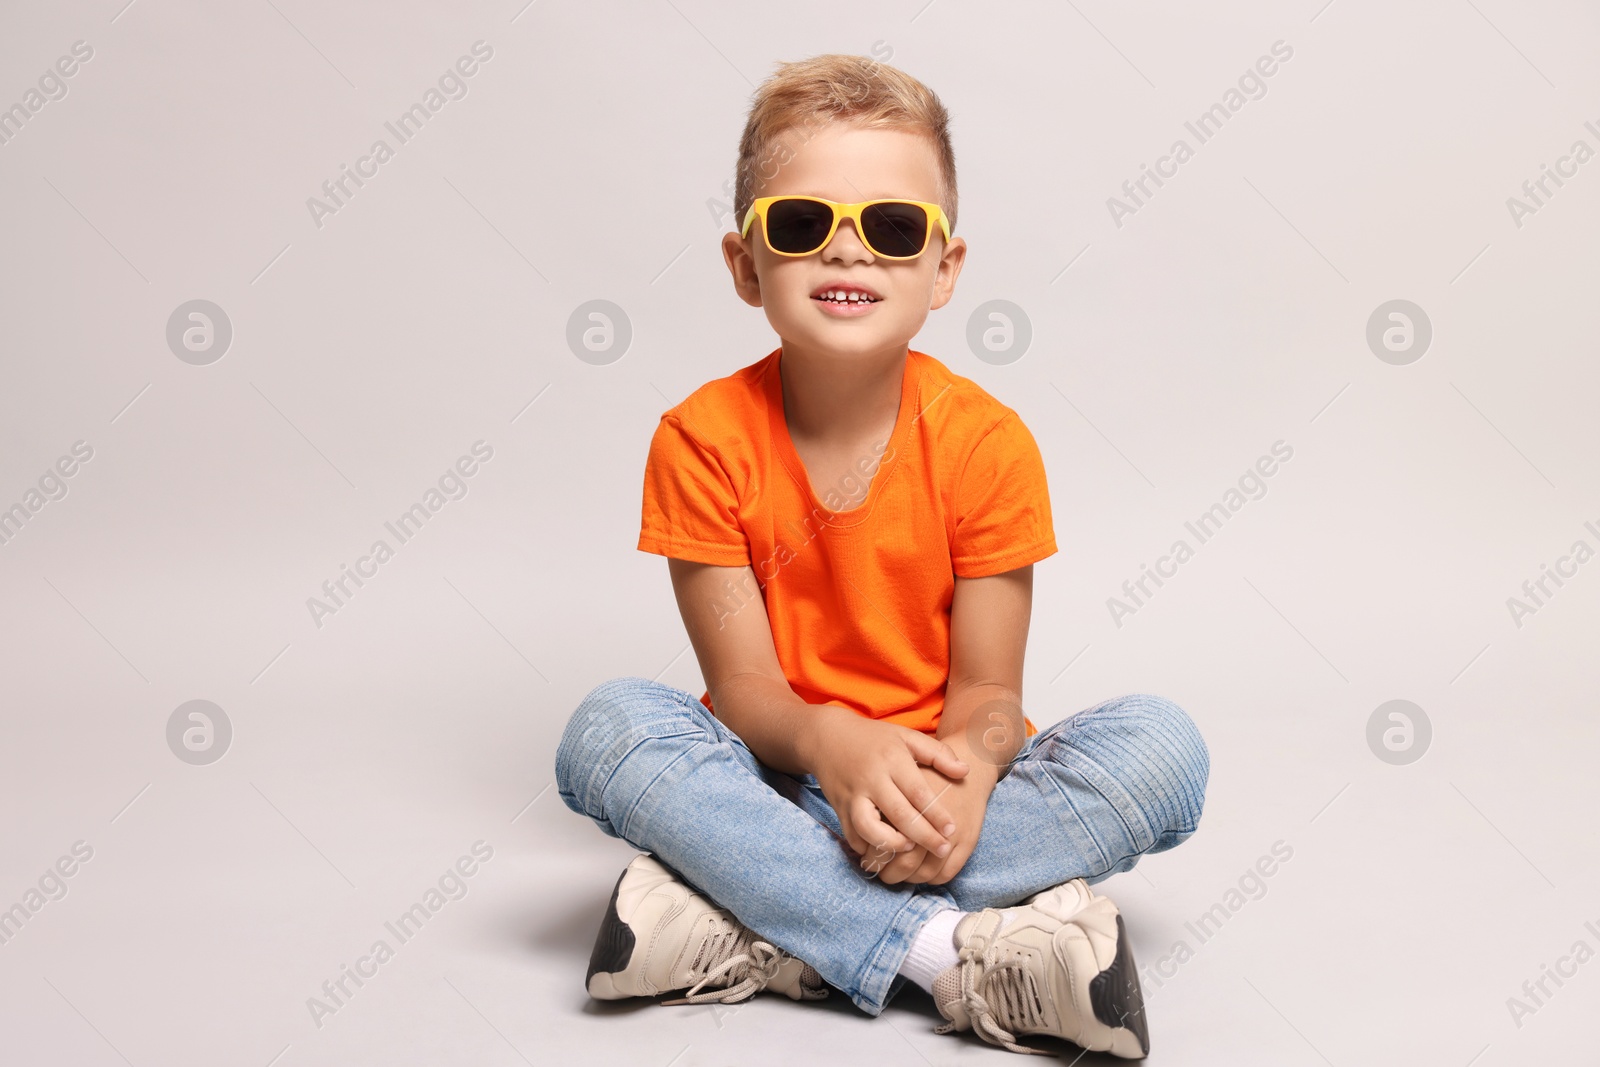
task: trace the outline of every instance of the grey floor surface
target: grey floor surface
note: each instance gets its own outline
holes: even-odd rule
[[[761,998],[735,1011],[590,1004],[581,977],[608,892],[631,851],[562,807],[552,787],[554,748],[569,711],[602,679],[637,674],[701,692],[662,560],[635,551],[643,461],[660,412],[776,346],[765,317],[734,298],[718,248],[748,95],[776,62],[832,50],[872,55],[926,80],[952,108],[968,260],[955,297],[913,342],[1020,413],[1045,456],[1060,554],[1038,565],[1024,704],[1041,727],[1121,692],[1153,691],[1191,711],[1213,754],[1208,806],[1194,839],[1098,886],[1120,903],[1146,978],[1155,1065],[1492,1067],[1593,1062],[1600,1005],[1600,673],[1600,428],[1594,291],[1600,276],[1600,23],[1591,4],[1464,3],[968,4],[499,3],[110,2],[8,6],[0,33],[0,106],[29,112],[0,145],[0,510],[25,509],[0,559],[0,1065],[95,1067],[603,1064],[1003,1063],[1013,1054],[933,1032],[932,1004],[909,992],[875,1021],[848,1006]],[[451,94],[332,214],[310,202],[438,86]],[[1234,98],[1226,124],[1130,213],[1107,207],[1203,113]],[[1226,524],[1127,616],[1110,605],[1209,509],[1233,498]],[[326,614],[313,602],[430,493],[428,523]],[[1022,331],[1000,352],[976,346],[999,306]],[[576,344],[600,299],[615,331],[604,352]],[[388,927],[433,889],[437,910],[403,942]],[[1277,443],[1293,450],[1269,480],[1246,479]],[[1259,95],[1245,75],[1290,47]]]

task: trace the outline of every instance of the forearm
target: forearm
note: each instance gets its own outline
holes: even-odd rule
[[[936,735],[965,758],[970,754],[969,765],[993,771],[996,779],[1018,754],[1025,740],[1025,726],[1019,693],[1009,687],[993,683],[983,683],[960,687],[948,688]]]
[[[761,763],[785,774],[796,775],[813,773],[817,741],[826,729],[826,723],[837,715],[854,715],[850,710],[831,704],[808,704],[795,694],[786,681],[759,674],[749,673],[735,676],[719,684],[711,693],[715,716],[740,738]]]

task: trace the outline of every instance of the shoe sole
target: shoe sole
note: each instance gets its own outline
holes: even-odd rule
[[[597,999],[622,999],[615,987],[612,975],[626,969],[636,946],[636,937],[632,929],[620,917],[617,910],[618,897],[623,883],[632,869],[631,865],[619,877],[608,902],[607,909],[592,952],[585,979],[586,986],[591,996]]]
[[[1134,1056],[1132,1047],[1118,1034],[1112,1049],[1113,1054],[1130,1059],[1148,1056],[1150,1044],[1142,994],[1135,960],[1120,912],[1116,917],[1117,951],[1110,966],[1089,981],[1090,1002],[1094,1016],[1103,1025],[1113,1030],[1124,1029],[1138,1041],[1138,1054]]]

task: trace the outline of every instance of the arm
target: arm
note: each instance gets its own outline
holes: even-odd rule
[[[875,846],[904,852],[916,847],[948,851],[949,843],[937,829],[952,826],[952,820],[918,770],[918,764],[935,764],[954,777],[967,772],[950,747],[915,730],[870,720],[847,708],[831,704],[809,705],[793,692],[778,661],[762,597],[750,565],[724,567],[668,558],[678,606],[703,673],[716,718],[728,726],[763,764],[790,775],[813,774],[839,816],[848,845],[860,854]]]
[[[1005,573],[981,578],[955,580],[951,628],[951,671],[936,736],[955,746],[963,742],[982,765],[992,769],[998,781],[1025,741],[1021,694],[1025,647],[1031,619],[1033,568],[1031,564]]]
[[[951,668],[937,733],[973,770],[960,781],[945,778],[934,768],[923,769],[925,775],[954,814],[956,825],[951,853],[943,858],[916,848],[883,862],[883,852],[863,865],[880,867],[880,879],[889,884],[905,881],[945,884],[959,872],[977,844],[990,793],[1025,741],[1021,694],[1023,662],[1032,604],[1032,564],[1001,574],[972,579],[956,578],[951,621]]]
[[[779,664],[760,591],[751,566],[725,567],[667,558],[675,596],[713,704],[715,717],[728,726],[763,764],[790,775],[811,773],[814,737],[835,712],[850,714],[846,708],[808,705],[793,692]]]

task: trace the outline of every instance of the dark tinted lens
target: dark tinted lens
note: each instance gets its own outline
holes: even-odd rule
[[[791,199],[774,202],[766,211],[767,238],[776,251],[790,253],[807,253],[820,249],[833,221],[832,209],[824,204],[802,199]]]
[[[909,257],[921,252],[928,230],[928,215],[924,209],[914,204],[897,203],[871,205],[863,211],[862,222],[867,242],[879,255]]]

